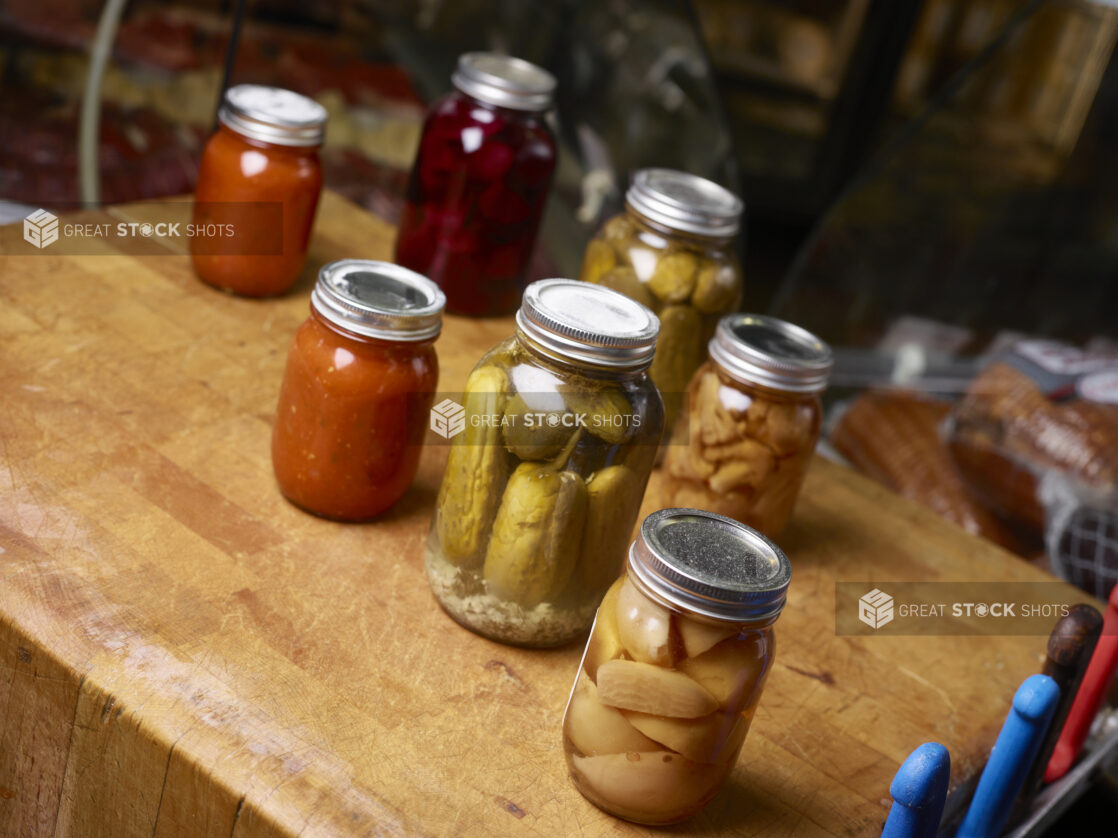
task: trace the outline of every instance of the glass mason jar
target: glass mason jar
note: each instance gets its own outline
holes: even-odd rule
[[[474,316],[504,315],[516,310],[524,285],[526,271],[556,163],[556,144],[543,114],[551,108],[556,81],[547,71],[520,59],[489,53],[462,54],[451,80],[457,90],[434,104],[429,112],[407,188],[406,202],[399,227],[395,256],[396,262],[425,274],[442,287],[447,296],[449,312]]]
[[[296,505],[319,516],[346,521],[368,520],[389,508],[405,493],[415,476],[438,376],[437,356],[433,344],[440,331],[445,298],[437,286],[418,274],[386,262],[343,260],[323,266],[311,297],[310,316],[298,329],[288,357],[273,430],[272,457],[275,475],[282,493]]]
[[[790,562],[779,548],[760,533],[722,516],[695,509],[664,509],[647,516],[629,552],[627,574],[612,585],[599,608],[563,719],[563,742],[570,776],[581,793],[597,806],[614,815],[640,823],[665,824],[689,818],[709,802],[726,781],[737,760],[775,656],[773,626],[784,605],[791,574]]]
[[[572,640],[588,627],[603,593],[620,572],[662,432],[663,404],[646,371],[655,347],[657,320],[649,310],[614,292],[561,278],[532,283],[525,291],[515,333],[482,358],[469,376],[464,394],[465,430],[453,438],[428,541],[425,567],[436,598],[452,618],[473,631],[499,641],[528,646],[553,646]]]
[[[638,170],[626,195],[626,212],[608,220],[586,249],[579,279],[602,285],[626,294],[656,312],[661,322],[661,332],[651,375],[664,398],[667,411],[667,429],[673,427],[687,383],[704,358],[704,348],[721,316],[737,310],[741,300],[743,277],[733,245],[744,206],[736,196],[715,183],[687,173],[665,169]]]
[[[195,193],[191,255],[196,274],[207,284],[248,297],[267,297],[282,294],[294,284],[305,263],[312,226],[322,186],[322,168],[317,154],[324,137],[327,110],[313,100],[284,89],[254,85],[238,85],[227,90],[219,115],[219,128],[204,148]]]
[[[822,396],[834,358],[827,344],[800,327],[772,317],[740,313],[722,319],[709,346],[709,360],[697,371],[688,388],[687,420],[678,422],[664,456],[664,502],[708,509],[740,521],[772,537],[779,535],[789,520],[821,430]]]

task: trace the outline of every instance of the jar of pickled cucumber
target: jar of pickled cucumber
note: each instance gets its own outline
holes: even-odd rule
[[[697,176],[669,169],[646,169],[636,172],[626,196],[626,212],[608,220],[586,249],[579,279],[622,292],[655,311],[661,322],[661,334],[650,374],[662,394],[667,410],[667,426],[670,430],[679,411],[683,393],[691,377],[705,357],[705,347],[720,317],[737,309],[742,298],[742,271],[733,247],[743,209],[742,201],[723,187]]]
[[[654,313],[619,293],[567,279],[547,279],[531,284],[525,291],[514,334],[483,357],[469,376],[461,401],[463,430],[452,438],[426,551],[426,571],[436,598],[451,617],[473,631],[499,641],[530,647],[564,644],[586,630],[605,591],[622,570],[625,554],[663,429],[663,402],[647,374],[659,328]]]
[[[696,373],[688,388],[687,419],[678,422],[664,456],[663,500],[668,504],[700,507],[721,513],[756,528],[772,538],[780,534],[789,520],[821,430],[822,412],[821,396],[834,361],[829,345],[800,327],[772,317],[742,313],[722,319],[709,346],[709,359]]]
[[[563,719],[563,743],[572,782],[592,803],[614,815],[644,824],[669,824],[692,816],[715,796],[735,766],[775,654],[773,627],[784,605],[792,569],[787,558],[768,538],[737,522],[705,510],[672,508],[654,512],[645,519],[628,555],[627,574],[612,585],[599,608]]]

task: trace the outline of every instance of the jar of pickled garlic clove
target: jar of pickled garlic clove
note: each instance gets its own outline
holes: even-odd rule
[[[704,510],[673,508],[649,514],[629,552],[626,574],[612,585],[599,608],[563,719],[563,741],[570,777],[580,792],[601,809],[619,817],[644,824],[668,824],[688,818],[709,803],[726,781],[735,766],[775,654],[773,626],[784,605],[791,574],[789,559],[768,538],[737,522]]]
[[[652,308],[661,320],[661,333],[650,373],[664,399],[667,412],[666,428],[671,429],[681,408],[685,387],[705,356],[704,348],[720,317],[739,308],[743,279],[734,244],[744,206],[739,199],[721,186],[692,174],[666,169],[638,170],[626,195],[626,212],[607,221],[586,250],[579,279],[615,289]]]
[[[191,242],[192,263],[199,278],[212,286],[248,297],[264,297],[280,295],[292,286],[304,267],[323,178],[317,151],[323,142],[327,112],[316,101],[284,89],[254,85],[238,85],[228,90],[219,112],[219,128],[204,148],[195,194]]]
[[[790,518],[821,430],[822,412],[821,398],[834,360],[827,344],[798,326],[764,315],[738,314],[721,319],[709,347],[709,360],[697,371],[688,388],[686,419],[678,422],[663,458],[663,498],[666,503],[704,508],[726,515],[776,538]]]
[[[294,504],[317,515],[341,521],[364,521],[382,513],[399,500],[414,480],[439,374],[434,342],[440,332],[444,295],[431,281],[411,271],[382,261],[344,260],[323,266],[311,297],[310,316],[297,331],[287,362],[272,437],[272,458],[276,479],[283,494]]]
[[[568,279],[547,279],[531,284],[525,291],[515,333],[482,358],[468,378],[462,400],[462,431],[453,436],[426,551],[426,571],[436,598],[451,617],[473,631],[503,643],[553,647],[584,633],[604,592],[622,570],[626,550],[662,434],[663,404],[646,371],[656,343],[657,320],[650,310],[617,293]]]
[[[556,81],[547,71],[520,59],[490,53],[468,53],[461,56],[451,82],[457,90],[434,104],[428,114],[407,188],[406,202],[399,227],[395,256],[396,262],[429,276],[446,292],[448,312],[474,316],[504,315],[514,311],[519,303],[528,265],[556,163],[556,142],[543,114],[551,108]]]

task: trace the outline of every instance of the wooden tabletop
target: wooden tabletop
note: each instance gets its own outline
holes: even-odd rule
[[[428,445],[414,486],[397,507],[374,524],[343,525],[316,519],[284,502],[273,483],[269,452],[270,426],[286,353],[319,265],[341,257],[390,258],[392,229],[334,195],[324,197],[308,265],[293,294],[271,302],[237,299],[201,285],[177,246],[150,238],[142,253],[69,256],[51,252],[0,256],[0,835],[133,836],[595,835],[649,833],[603,814],[579,796],[567,779],[560,744],[560,717],[582,652],[580,643],[555,651],[527,651],[491,643],[458,627],[440,611],[426,584],[421,554],[446,449]],[[788,604],[777,627],[778,657],[731,784],[704,813],[675,831],[685,834],[753,836],[873,835],[887,816],[889,782],[903,758],[924,740],[941,741],[951,750],[953,786],[965,784],[981,768],[1017,686],[1043,659],[1044,637],[836,637],[834,627],[835,579],[1044,580],[1044,574],[835,465],[814,463],[792,525],[780,541],[795,566]],[[511,332],[510,322],[449,319],[439,343],[443,390],[459,389],[480,353]],[[85,215],[93,221],[146,220],[150,207],[123,206]],[[0,227],[0,253],[12,254],[21,230]]]

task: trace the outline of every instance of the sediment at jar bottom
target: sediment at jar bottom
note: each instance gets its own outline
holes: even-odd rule
[[[481,563],[493,521],[508,474],[507,454],[500,442],[500,428],[487,425],[477,426],[468,423],[466,429],[452,442],[437,504],[436,523],[442,554],[448,562],[463,567],[474,567]],[[467,382],[464,408],[467,416],[502,414],[507,400],[508,380],[504,372],[495,366],[486,366],[473,371]]]
[[[426,548],[425,567],[432,592],[442,608],[455,622],[476,633],[499,642],[529,647],[552,647],[566,643],[583,633],[593,620],[595,609],[593,602],[540,602],[531,609],[488,592],[479,568],[463,568],[447,561],[439,549],[437,534],[433,529]]]

